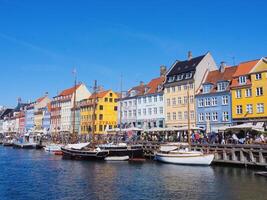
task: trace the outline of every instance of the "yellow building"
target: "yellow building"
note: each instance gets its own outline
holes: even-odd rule
[[[117,104],[118,99],[118,95],[114,92],[112,90],[108,90],[106,91],[102,91],[98,93],[97,93],[96,97],[92,95],[87,99],[80,101],[80,113],[81,119],[80,117],[81,134],[91,134],[92,132],[92,127],[94,123],[95,130],[95,134],[101,134],[105,133],[106,129],[111,129],[116,128],[117,124],[117,116],[118,102]],[[93,120],[94,106],[93,102],[96,99],[97,105],[96,103],[95,116],[95,120]]]
[[[237,68],[231,87],[232,103],[232,115],[234,123],[238,123],[238,124],[242,123],[253,122],[262,122],[267,121],[267,61],[264,57],[263,59],[244,62],[240,63]]]

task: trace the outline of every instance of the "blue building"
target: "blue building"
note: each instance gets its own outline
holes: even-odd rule
[[[210,131],[218,132],[218,129],[232,125],[231,99],[230,86],[232,79],[232,77],[238,67],[226,67],[224,63],[222,62],[219,70],[210,71],[207,76],[205,81],[203,83],[199,92],[196,96],[196,112],[197,116],[196,121],[197,126],[206,129],[207,132],[212,132]]]
[[[50,111],[50,106],[48,103],[48,106],[44,107],[43,109],[42,107],[43,115],[42,124],[42,128],[44,131],[45,132],[50,133],[50,116],[51,118]]]
[[[25,126],[26,132],[30,132],[29,131],[34,129],[34,103],[30,103],[27,107],[26,109],[25,116]]]

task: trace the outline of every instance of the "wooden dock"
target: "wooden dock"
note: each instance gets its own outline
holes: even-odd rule
[[[267,168],[267,144],[259,145],[245,145],[227,144],[223,145],[219,144],[192,144],[192,150],[203,151],[201,152],[210,153],[214,153],[215,157],[213,162],[216,164],[231,164],[244,166],[265,167]],[[154,157],[155,152],[159,149],[160,143],[150,142],[144,142],[146,143],[142,143],[144,151],[145,156],[148,158],[153,159]]]

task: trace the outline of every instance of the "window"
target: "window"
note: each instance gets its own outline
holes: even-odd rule
[[[118,107],[116,106],[114,106],[114,111],[117,111],[118,109]]]
[[[129,101],[129,106],[132,106],[132,101]]]
[[[99,120],[103,120],[103,114],[100,114],[99,116]]]
[[[133,104],[136,105],[137,105],[137,103],[136,98],[134,101],[133,99]]]
[[[154,102],[157,102],[157,96],[154,96]]]
[[[184,113],[184,119],[188,119],[188,112],[186,110]]]
[[[167,90],[167,93],[170,93],[170,88],[165,89]]]
[[[223,112],[222,115],[222,121],[229,121],[229,116],[228,112]]]
[[[161,101],[163,101],[163,96],[160,96],[159,99]]]
[[[124,111],[124,115],[127,119],[127,111]]]
[[[217,104],[217,98],[216,97],[212,97],[211,100],[211,104],[212,106],[216,106]]]
[[[172,92],[175,92],[175,87],[172,87]]]
[[[172,98],[172,105],[175,106],[176,104],[176,98]]]
[[[204,114],[203,113],[199,113],[199,122],[203,122],[204,120]]]
[[[148,108],[148,114],[151,115],[152,113],[152,108]]]
[[[253,112],[253,108],[252,104],[248,104],[247,103],[246,108],[247,113],[252,114]]]
[[[178,105],[181,105],[182,104],[182,100],[181,97],[178,97],[177,101]]]
[[[127,102],[124,102],[124,106],[127,107]]]
[[[264,113],[264,104],[262,103],[258,103],[257,106],[257,113]]]
[[[256,96],[262,96],[263,94],[263,88],[262,87],[258,87],[257,89],[256,87]]]
[[[241,90],[236,90],[236,98],[241,98],[242,97],[241,94]]]
[[[262,74],[261,73],[257,73],[255,76],[255,79],[258,80],[262,79]]]
[[[99,125],[99,131],[102,132],[103,130],[103,125]]]
[[[148,102],[151,103],[152,101],[152,97],[150,97],[152,96],[148,97]]]
[[[237,105],[236,108],[236,113],[238,114],[242,114],[243,110],[242,112],[242,105]]]
[[[185,79],[188,79],[192,77],[192,73],[190,72],[185,74]]]
[[[250,88],[249,88],[247,89],[246,90],[246,97],[251,97],[252,96],[252,92]]]
[[[138,116],[141,116],[141,109],[138,109]]]
[[[170,106],[170,99],[167,99],[167,106]]]
[[[129,117],[132,117],[132,112],[133,111],[129,110]]]
[[[225,91],[228,86],[228,83],[226,82],[221,82],[217,84],[217,88],[219,88],[216,90],[221,91]]]
[[[138,104],[141,104],[141,98],[138,98]]]
[[[205,115],[206,121],[210,121],[211,120],[210,113],[206,113]]]
[[[192,82],[190,85],[190,89],[194,89],[194,84]]]
[[[212,121],[218,121],[218,114],[219,113],[216,112],[212,113]]]
[[[190,111],[190,119],[193,120],[194,120],[195,116],[194,115],[194,111]]]
[[[153,111],[154,109],[154,114],[157,114],[157,108],[155,106],[154,108]]]
[[[109,98],[109,102],[113,102],[113,99],[111,98]]]
[[[208,84],[209,85],[204,85],[203,88],[203,93],[209,93],[212,87],[212,85]]]
[[[229,99],[228,101],[228,96],[222,96],[222,105],[228,105]]]
[[[143,109],[143,115],[146,115],[146,109]]]
[[[103,105],[100,105],[99,108],[101,110],[103,110],[104,106],[103,108]]]
[[[239,79],[239,84],[245,84],[246,82],[246,77],[244,76],[240,76]]]
[[[190,103],[193,103],[194,101],[194,96],[192,95],[190,95]]]
[[[182,86],[184,87],[184,90],[187,90],[187,85]]]
[[[211,102],[210,103],[210,98],[205,98],[205,106],[210,106]]]
[[[178,91],[181,91],[181,85],[180,85],[177,87]]]
[[[146,103],[146,97],[143,97],[143,103]]]
[[[163,107],[158,108],[160,109],[160,114],[163,114]]]
[[[133,110],[133,116],[136,117],[136,110]]]
[[[108,102],[108,98],[105,98],[104,101],[107,102]]]
[[[170,113],[167,113],[167,120],[170,120]]]
[[[178,114],[178,120],[182,120],[182,112],[179,111]]]
[[[176,112],[173,112],[173,120],[176,120]]]
[[[184,104],[188,104],[188,100],[187,96],[184,96]]]
[[[204,100],[202,99],[198,99],[198,107],[203,107],[204,105]]]

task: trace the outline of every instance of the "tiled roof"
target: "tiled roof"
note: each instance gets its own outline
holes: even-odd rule
[[[176,75],[182,73],[193,71],[195,71],[195,70],[197,66],[205,56],[206,55],[200,55],[202,56],[195,57],[189,60],[179,61],[178,60],[175,64],[167,74],[167,76],[171,76]]]
[[[129,93],[132,91],[136,91],[136,95],[143,95],[145,91],[145,85],[138,85],[140,86],[136,86],[130,89],[128,92]]]
[[[75,90],[75,86],[72,87],[62,91],[59,95],[60,96],[64,96],[73,94]],[[76,87],[76,91],[81,85],[83,84],[78,84]]]
[[[149,89],[147,93],[145,94],[152,94],[157,93],[158,89],[158,86],[162,85],[165,80],[165,77],[161,77],[153,79],[147,84],[147,86]]]
[[[111,90],[108,90],[104,91],[98,92],[96,97],[98,98],[102,98],[108,94],[110,91],[111,93]],[[95,98],[95,94],[93,94],[88,98],[90,99]]]
[[[36,100],[37,103],[39,103],[47,97],[45,96],[43,97],[41,97]]]
[[[235,73],[233,76],[236,77],[244,75],[247,75],[252,69],[259,61],[259,59],[256,60],[243,62],[242,62],[239,64]]]
[[[236,71],[237,70],[237,66],[232,66],[234,67],[225,67],[224,73],[223,71],[222,73],[218,70],[211,71],[209,72],[207,77],[205,83],[210,83],[215,84],[219,81],[229,81],[233,79],[233,75]]]

